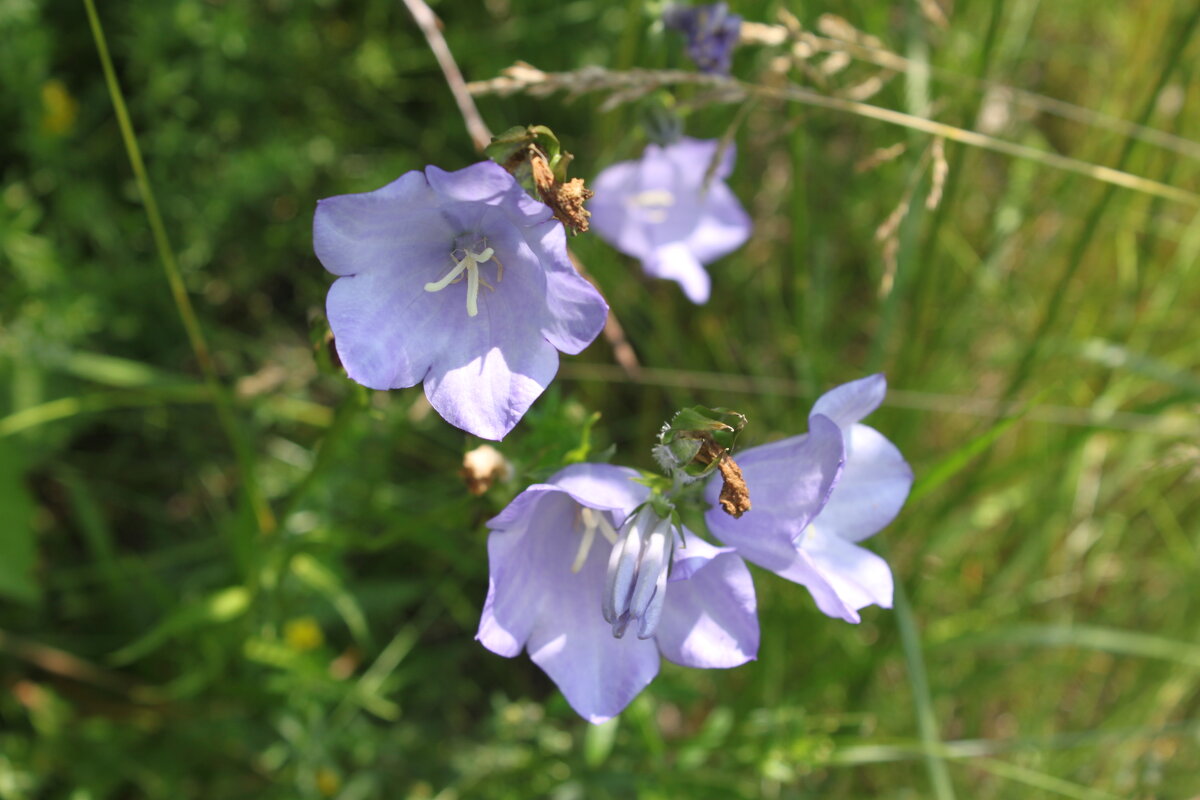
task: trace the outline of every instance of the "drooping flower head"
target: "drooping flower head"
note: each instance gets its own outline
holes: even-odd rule
[[[665,27],[683,32],[687,39],[687,53],[700,70],[707,73],[727,74],[730,70],[733,50],[737,44],[742,20],[740,16],[729,13],[727,3],[719,2],[707,5],[693,6],[670,4],[664,12],[663,19]]]
[[[710,278],[703,266],[736,249],[745,242],[751,232],[751,220],[724,181],[733,171],[734,147],[727,148],[707,186],[704,177],[717,151],[718,141],[684,137],[667,146],[649,144],[639,160],[616,163],[601,172],[593,184],[595,195],[590,204],[592,229],[619,251],[641,260],[646,274],[678,281],[687,297],[695,303],[705,303],[710,295]]]
[[[615,716],[657,675],[661,655],[681,665],[704,668],[729,668],[755,658],[759,637],[752,577],[742,560],[728,548],[715,547],[658,515],[647,502],[650,490],[635,481],[636,471],[606,464],[576,464],[563,469],[544,484],[531,485],[489,523],[489,589],[476,639],[499,656],[516,657],[524,648],[561,690],[572,707],[587,720],[597,724]]]
[[[753,507],[738,519],[723,513],[716,505],[721,486],[719,478],[706,485],[706,498],[714,507],[705,514],[712,534],[750,561],[808,588],[822,613],[857,623],[860,609],[871,604],[891,608],[894,580],[885,560],[855,543],[874,535],[893,520],[907,497],[914,476],[896,447],[876,430],[859,422],[882,402],[887,387],[883,375],[875,375],[834,388],[818,399],[809,416],[809,433],[743,451],[737,459],[753,497]]]
[[[590,344],[603,327],[608,307],[597,291],[574,270],[567,255],[565,232],[548,207],[528,196],[510,174],[493,162],[482,162],[451,173],[432,166],[407,173],[379,190],[319,200],[314,220],[314,251],[327,270],[338,276],[327,296],[327,312],[341,362],[352,380],[373,389],[405,388],[423,382],[430,404],[450,423],[482,438],[498,440],[508,433],[556,375],[559,351],[574,355]]]

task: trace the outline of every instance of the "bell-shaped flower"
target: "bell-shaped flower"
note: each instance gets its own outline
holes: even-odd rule
[[[597,291],[575,271],[567,255],[565,232],[548,207],[528,196],[510,174],[494,162],[482,162],[451,173],[432,166],[408,173],[376,191],[322,199],[314,217],[314,250],[326,269],[338,276],[327,296],[327,313],[340,359],[350,378],[372,389],[406,388],[423,382],[428,401],[448,422],[482,438],[498,440],[508,433],[556,375],[559,351],[576,355],[595,339],[604,325],[608,307]]]
[[[672,3],[663,11],[663,20],[665,27],[683,32],[687,40],[686,48],[688,55],[702,72],[714,74],[727,74],[730,70],[733,51],[738,42],[742,19],[739,15],[729,13],[727,4],[722,2],[693,6]]]
[[[732,172],[735,148],[729,146],[706,185],[706,173],[717,152],[718,142],[684,137],[669,145],[648,144],[640,160],[616,163],[601,172],[593,184],[595,195],[589,204],[592,230],[621,252],[640,260],[647,275],[678,281],[689,300],[704,304],[710,296],[710,278],[703,265],[734,251],[748,239],[752,227],[748,215],[724,181]]]
[[[818,399],[809,416],[809,433],[743,451],[736,456],[750,493],[752,508],[737,519],[716,507],[721,486],[719,476],[706,486],[706,498],[712,506],[705,518],[712,534],[750,561],[808,588],[822,613],[856,623],[860,621],[858,610],[871,604],[891,608],[894,579],[884,559],[856,544],[880,531],[894,519],[906,499],[913,481],[912,471],[896,447],[878,431],[858,422],[881,404],[887,388],[883,375],[875,375],[836,387]]]
[[[649,492],[632,469],[603,464],[576,464],[563,469],[545,483],[530,486],[489,522],[489,588],[476,639],[499,656],[516,657],[524,649],[559,687],[574,710],[595,724],[616,716],[657,675],[661,656],[684,666],[729,669],[756,657],[759,639],[754,588],[747,566],[730,548],[718,548],[658,517],[646,502]]]

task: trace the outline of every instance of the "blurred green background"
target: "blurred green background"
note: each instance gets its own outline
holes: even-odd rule
[[[317,197],[371,189],[428,163],[454,170],[477,159],[439,70],[403,5],[393,0],[103,2],[98,9],[170,244],[228,401],[223,419],[174,304],[80,1],[0,1],[0,799],[235,798],[1188,798],[1200,794],[1200,374],[1200,216],[1199,38],[1195,0],[885,0],[791,3],[789,9],[825,50],[788,59],[788,46],[740,48],[733,71],[752,83],[800,86],[939,121],[1032,149],[1015,158],[846,112],[763,98],[743,110],[733,186],[757,222],[752,242],[712,267],[714,300],[700,308],[587,234],[572,244],[609,299],[645,369],[635,381],[617,369],[605,340],[563,363],[558,380],[501,447],[521,475],[475,498],[456,475],[472,440],[431,414],[418,389],[368,395],[335,373],[323,343],[323,297],[331,280],[311,253],[311,216]],[[868,608],[859,627],[823,617],[803,589],[756,570],[763,635],[759,661],[726,673],[670,666],[614,725],[586,725],[529,659],[499,659],[472,640],[487,585],[484,522],[527,482],[581,447],[645,469],[658,424],[682,404],[730,405],[750,416],[745,445],[804,431],[810,401],[832,384],[886,370],[893,392],[870,421],[900,446],[919,476],[913,500],[870,546],[888,558],[909,599],[892,611]],[[466,78],[487,79],[520,58],[541,69],[688,67],[679,41],[656,26],[661,5],[593,0],[435,3]],[[548,123],[576,156],[574,174],[587,177],[644,146],[632,105],[600,111],[602,95],[481,98],[490,127]],[[741,108],[682,87],[691,136],[722,136]],[[1037,155],[1045,152],[1116,169],[1183,190],[1168,198],[1148,182],[1122,189]],[[736,3],[745,18],[775,24],[784,3]],[[862,60],[864,46],[905,58],[890,72]],[[1105,116],[1050,106],[1053,97]]]

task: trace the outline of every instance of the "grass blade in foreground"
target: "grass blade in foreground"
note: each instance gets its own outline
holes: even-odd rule
[[[905,657],[926,765],[937,800],[954,800],[955,796],[946,765],[941,752],[941,744],[920,642],[919,633],[901,581],[895,583],[894,607]]]
[[[252,449],[241,432],[225,389],[218,379],[215,366],[177,265],[146,170],[111,59],[104,34],[93,0],[83,0],[121,133],[156,246],[172,295],[193,351],[200,366],[222,425],[233,446],[240,466],[243,490],[253,512],[260,532],[267,533],[274,531],[276,523],[273,513],[257,485]]]

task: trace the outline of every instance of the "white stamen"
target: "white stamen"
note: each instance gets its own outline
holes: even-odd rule
[[[606,540],[611,544],[615,544],[617,540],[618,536],[617,532],[609,521],[607,517],[601,514],[596,514],[595,518],[597,521],[599,530]]]
[[[465,249],[463,258],[459,259],[451,252],[451,257],[456,265],[444,276],[436,282],[429,282],[424,285],[424,290],[428,292],[438,292],[461,279],[461,275],[465,270],[467,281],[467,293],[466,304],[468,316],[474,317],[479,313],[477,300],[481,278],[478,265],[494,258],[494,249],[486,246],[480,253]],[[497,280],[502,278],[502,269],[497,258],[498,271]],[[491,289],[490,284],[483,280],[484,285]]]
[[[641,207],[660,208],[666,208],[674,205],[675,201],[675,197],[672,192],[665,190],[647,190],[631,197],[628,202],[632,205]]]
[[[472,266],[466,258],[461,261],[456,261],[455,267],[450,270],[443,278],[436,282],[429,282],[424,285],[425,292],[437,292],[449,285],[457,279],[462,272]]]
[[[472,265],[467,271],[467,281],[468,285],[466,303],[467,312],[470,317],[475,317],[478,313],[477,299],[479,288],[479,271],[476,265]]]
[[[651,224],[660,224],[666,221],[669,215],[668,209],[676,203],[674,194],[666,190],[647,190],[631,197],[626,201],[630,206],[641,209],[641,217]]]
[[[580,507],[579,512],[580,518],[583,524],[581,543],[571,568],[572,573],[578,573],[582,568],[590,552],[597,531],[599,528],[607,539],[609,534],[603,529],[612,530],[611,525],[603,514],[586,507]]]

